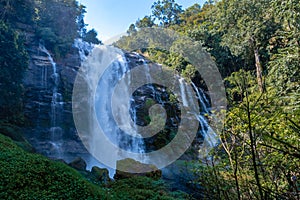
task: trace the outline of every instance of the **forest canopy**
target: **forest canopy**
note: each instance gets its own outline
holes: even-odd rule
[[[149,27],[159,27],[169,29],[201,43],[203,47],[213,57],[224,80],[229,104],[223,131],[219,133],[220,145],[211,152],[212,160],[200,161],[194,171],[200,176],[197,182],[204,186],[204,199],[299,199],[300,137],[300,28],[300,4],[298,0],[285,1],[277,0],[231,0],[209,1],[201,6],[196,4],[184,10],[173,0],[156,1],[152,7],[152,15],[139,19],[128,28],[129,36],[122,37],[115,45],[125,49],[132,49],[143,35],[143,29]],[[150,59],[173,69],[185,77],[195,80],[196,74],[195,68],[180,55],[152,48],[137,50]]]

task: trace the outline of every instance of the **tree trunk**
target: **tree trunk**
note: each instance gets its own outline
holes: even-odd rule
[[[263,71],[260,59],[259,54],[257,47],[254,47],[255,64],[256,68],[257,80],[259,88],[260,91],[263,92],[265,91],[263,90],[265,90],[263,81],[262,72]]]
[[[239,185],[237,173],[238,169],[238,159],[237,154],[238,153],[234,152],[234,155],[235,163],[233,171],[234,169],[234,177],[237,191],[238,199],[239,200],[241,200],[241,197]]]
[[[255,59],[256,73],[257,77],[257,81],[260,92],[264,92],[265,90],[264,86],[263,77],[262,75],[263,71],[262,65],[260,59],[258,47],[257,47],[255,38],[254,37],[250,37],[249,41],[250,43],[250,45],[253,49]]]
[[[264,198],[263,191],[260,182],[259,175],[257,167],[256,158],[256,142],[252,129],[251,113],[250,108],[248,96],[247,97],[247,112],[248,124],[248,128],[250,140],[251,155],[253,164],[254,171],[256,183],[259,191],[260,197],[261,200],[265,199]]]

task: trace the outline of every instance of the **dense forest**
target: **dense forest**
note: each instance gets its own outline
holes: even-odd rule
[[[266,0],[259,1],[239,0],[210,1],[201,6],[196,4],[184,10],[173,0],[162,0],[152,4],[152,16],[146,16],[130,26],[127,32],[129,36],[123,38],[116,44],[125,49],[132,49],[143,35],[138,33],[145,27],[162,27],[175,31],[196,41],[200,41],[203,46],[213,57],[225,82],[228,102],[228,107],[223,131],[218,133],[221,141],[219,146],[211,152],[212,160],[196,166],[194,170],[199,176],[199,181],[204,187],[204,195],[206,199],[299,199],[299,145],[300,123],[299,111],[300,51],[299,47],[300,29],[300,7],[299,1],[288,1]],[[193,80],[196,73],[194,67],[184,59],[183,55],[177,53],[158,50],[154,48],[139,50],[151,59],[173,69],[184,76],[188,76]]]
[[[132,50],[143,37],[143,30],[157,27],[171,30],[200,44],[208,52],[216,63],[225,85],[228,104],[223,130],[218,133],[220,144],[210,152],[209,159],[187,162],[191,171],[197,179],[192,184],[201,185],[201,199],[300,199],[300,58],[300,0],[230,0],[208,1],[203,5],[195,4],[185,10],[173,0],[158,0],[151,7],[152,14],[139,19],[128,27],[128,36],[124,36],[114,45],[126,50]],[[76,38],[80,38],[88,43],[101,44],[94,29],[88,31],[84,21],[85,7],[74,0],[0,0],[0,89],[1,93],[0,104],[0,133],[12,139],[0,135],[0,199],[179,199],[192,199],[193,197],[182,192],[173,192],[160,180],[155,180],[145,177],[139,177],[115,181],[104,184],[92,175],[82,174],[59,162],[55,162],[34,153],[27,141],[23,139],[21,128],[30,123],[23,113],[24,105],[23,99],[24,93],[23,81],[29,60],[30,42],[35,41],[42,42],[52,53],[57,60],[62,59],[68,54]],[[160,63],[193,82],[197,76],[196,68],[181,54],[155,48],[155,43],[152,48],[135,50],[154,62]]]

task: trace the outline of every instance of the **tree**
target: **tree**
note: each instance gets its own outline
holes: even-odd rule
[[[136,26],[133,24],[131,24],[128,29],[127,32],[129,36],[133,36],[137,33]]]
[[[198,4],[194,4],[194,5],[190,7],[185,10],[180,15],[181,21],[182,21],[186,24],[194,24],[194,22],[197,17],[201,12],[201,6]]]
[[[34,0],[0,0],[0,19],[7,23],[8,23],[12,26],[16,26],[16,22],[25,23],[31,23],[33,22],[34,14]]]
[[[275,32],[277,27],[277,25],[272,14],[267,12],[270,5],[270,0],[256,0],[252,1],[244,0],[230,0],[228,1],[222,1],[217,4],[218,8],[216,24],[220,32],[223,32],[222,41],[224,45],[228,46],[235,55],[241,55],[245,58],[243,59],[251,61],[247,64],[251,66],[253,62],[256,70],[257,81],[260,92],[264,91],[264,81],[263,74],[266,69],[265,65],[269,58],[268,57],[267,50],[268,42]]]
[[[84,20],[84,16],[86,12],[85,8],[87,8],[83,5],[79,5],[79,8],[78,9],[80,14],[78,15],[77,19],[78,31],[79,35],[81,38],[85,37],[87,30],[86,28],[87,24],[85,24]]]
[[[38,37],[44,41],[46,47],[54,53],[56,57],[62,57],[68,52],[72,45],[74,41],[74,39],[78,37],[80,32],[79,28],[82,28],[83,24],[79,25],[77,22],[80,17],[84,12],[84,8],[79,6],[77,0],[46,0],[48,1],[43,0],[41,1],[36,1],[35,7],[36,19],[36,32]],[[54,37],[48,38],[47,36],[50,35]],[[48,34],[42,34],[46,32]]]
[[[278,93],[279,96],[292,94],[293,93],[299,93],[300,91],[299,83],[300,77],[300,28],[299,24],[300,18],[300,5],[297,0],[287,1],[283,2],[278,0],[272,0],[272,10],[276,19],[276,20],[280,22],[280,27],[277,31],[275,35],[272,39],[270,43],[271,48],[274,50],[269,63],[269,74],[268,78],[272,83],[273,85],[277,87]]]
[[[154,22],[154,20],[150,17],[152,16],[145,16],[144,18],[140,19],[139,18],[135,24],[136,27],[139,28],[146,28],[151,27],[155,25]]]
[[[159,20],[162,26],[166,27],[170,25],[179,24],[180,22],[180,14],[183,12],[182,7],[182,6],[176,3],[175,0],[163,0],[161,1],[159,0],[153,4],[151,8],[152,8],[152,14],[154,18],[155,19]]]
[[[83,39],[84,41],[95,44],[102,44],[102,43],[97,37],[97,33],[95,29],[92,29],[88,31],[85,35]]]
[[[22,97],[23,93],[22,86],[22,80],[26,69],[28,64],[28,56],[22,41],[17,32],[6,25],[2,22],[0,22],[0,67],[0,91],[1,95],[0,102],[0,118],[6,120],[10,122],[13,121],[16,116],[20,115],[22,107]]]
[[[255,180],[258,190],[252,187],[251,191],[259,191],[256,199],[269,199],[272,197],[276,198],[296,199],[296,196],[293,197],[293,192],[298,191],[294,184],[290,180],[299,167],[299,161],[300,157],[299,150],[299,123],[299,102],[292,106],[283,101],[287,96],[281,98],[277,95],[275,86],[266,80],[267,91],[261,94],[258,90],[258,86],[255,82],[255,77],[249,72],[242,71],[233,73],[227,80],[229,84],[227,91],[232,105],[227,115],[224,132],[221,136],[223,143],[231,143],[231,148],[225,148],[229,157],[234,158],[237,154],[238,160],[233,160],[233,166],[238,165],[237,170],[233,170],[239,178],[239,186],[251,188],[251,182]],[[244,181],[250,183],[245,185]]]

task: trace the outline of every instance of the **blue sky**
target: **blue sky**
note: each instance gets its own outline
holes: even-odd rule
[[[98,37],[103,41],[107,40],[122,33],[126,32],[126,31],[131,23],[135,23],[138,18],[142,18],[146,15],[151,15],[151,5],[157,0],[77,0],[82,4],[86,6],[87,12],[85,16],[85,23],[89,24],[88,29],[94,28],[98,33]],[[184,9],[196,3],[202,5],[206,0],[177,0],[176,2],[180,5],[182,5]]]

